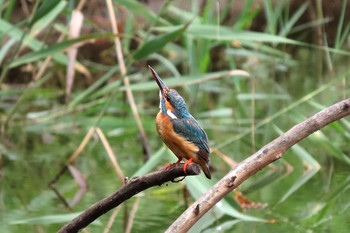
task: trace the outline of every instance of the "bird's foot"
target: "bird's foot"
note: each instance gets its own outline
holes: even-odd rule
[[[166,164],[165,169],[166,169],[170,167],[176,163],[171,163],[167,165]]]
[[[186,174],[186,169],[189,164],[193,162],[193,159],[191,158],[185,163],[184,162],[183,168],[183,170]]]
[[[177,159],[179,160],[175,163],[171,163],[169,164],[164,168],[166,169],[170,167],[175,164],[180,163],[182,159]]]

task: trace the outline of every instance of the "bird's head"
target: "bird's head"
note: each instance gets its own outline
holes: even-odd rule
[[[153,69],[150,65],[149,68],[154,78],[158,85],[160,90],[159,93],[160,102],[160,106],[159,106],[161,110],[163,115],[167,115],[172,119],[189,117],[191,116],[188,112],[186,104],[184,100],[178,93],[176,90],[168,88],[164,83],[159,76]]]

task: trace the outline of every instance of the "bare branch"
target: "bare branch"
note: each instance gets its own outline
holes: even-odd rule
[[[290,130],[262,148],[257,152],[240,163],[210,189],[205,193],[194,203],[167,229],[166,233],[181,232],[186,232],[208,211],[227,194],[237,187],[248,178],[253,175],[266,166],[276,160],[281,158],[285,151],[301,140],[313,133],[319,130],[325,126],[337,120],[350,114],[350,99],[345,100],[333,105],[318,113],[303,122],[298,124],[290,129]]]
[[[209,210],[226,195],[248,178],[272,162],[282,157],[286,150],[304,138],[327,125],[337,120],[350,114],[350,99],[347,99],[331,106],[292,128],[287,132],[262,148],[257,152],[240,163],[203,195],[193,204],[168,228],[166,232],[186,232]],[[182,164],[176,164],[168,169],[154,172],[143,176],[133,178],[112,195],[98,202],[90,207],[80,215],[67,224],[58,231],[59,233],[66,232],[77,232],[111,209],[116,207],[134,195],[144,190],[153,186],[159,185],[185,175],[197,175],[201,172],[198,165],[192,163],[187,168],[187,174],[183,172]]]
[[[192,163],[188,165],[186,169],[186,174],[183,170],[183,163],[178,163],[180,164],[175,164],[167,169],[162,170],[147,174],[143,176],[134,177],[113,194],[98,202],[91,206],[85,211],[77,217],[72,220],[72,221],[61,228],[57,233],[68,233],[77,232],[84,228],[99,217],[110,210],[116,207],[128,199],[140,192],[144,190],[154,186],[158,186],[170,181],[174,181],[176,178],[188,175],[197,175],[201,173],[200,167],[196,164]]]

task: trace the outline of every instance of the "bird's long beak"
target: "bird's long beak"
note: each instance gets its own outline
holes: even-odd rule
[[[149,64],[148,66],[152,74],[160,89],[162,95],[164,98],[164,93],[166,90],[170,90],[169,89],[164,83],[159,76]]]

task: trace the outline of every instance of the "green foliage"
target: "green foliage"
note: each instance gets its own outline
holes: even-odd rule
[[[232,169],[223,157],[239,162],[293,126],[339,100],[349,97],[349,44],[345,43],[349,35],[350,23],[345,21],[347,0],[341,2],[337,27],[334,35],[326,32],[322,37],[335,42],[331,45],[320,45],[304,38],[315,36],[315,27],[323,28],[330,19],[319,17],[313,21],[301,22],[308,13],[309,3],[302,3],[293,12],[289,1],[263,1],[247,0],[238,12],[232,13],[238,1],[229,0],[226,6],[222,1],[188,1],[186,7],[181,1],[165,1],[158,12],[136,0],[117,0],[113,1],[121,29],[118,35],[111,34],[108,18],[104,13],[95,18],[92,12],[108,12],[107,5],[91,2],[83,7],[84,18],[82,36],[71,40],[67,35],[72,6],[72,1],[0,1],[1,16],[0,21],[0,73],[0,217],[1,232],[56,232],[62,225],[92,204],[111,194],[122,185],[110,160],[105,146],[96,134],[91,137],[73,163],[90,186],[71,213],[48,186],[81,143],[89,130],[95,126],[101,129],[108,141],[125,176],[130,178],[148,173],[177,159],[163,144],[155,131],[155,117],[158,111],[158,88],[147,68],[148,63],[160,74],[166,84],[177,89],[185,99],[190,111],[208,133],[211,148],[219,150],[223,156],[213,152],[211,156],[212,181],[203,176],[187,177],[184,182],[166,184],[140,193],[138,208],[133,219],[131,232],[162,232],[196,199]],[[238,189],[253,202],[267,204],[264,209],[249,209],[244,213],[235,201],[233,192],[223,199],[193,227],[190,232],[346,232],[350,229],[349,197],[350,193],[349,157],[350,123],[347,117],[322,129],[291,148],[283,157],[243,183]],[[76,76],[70,102],[64,104],[66,68],[69,60],[66,52],[73,46],[79,46],[78,58],[75,62]],[[151,158],[145,162],[137,124],[126,96],[126,90],[131,90],[152,152]],[[80,187],[67,170],[54,185],[69,204]],[[125,231],[125,227],[132,217],[131,211],[135,202],[135,197],[122,205],[111,228],[111,232]],[[126,76],[119,73],[122,69],[115,58],[114,41],[116,37],[121,38],[123,57],[127,70]],[[100,232],[104,230],[112,213],[107,213],[87,229],[91,232]],[[131,86],[126,87],[123,80],[127,76]],[[47,65],[44,73],[37,77],[38,71]],[[28,3],[29,15],[24,15],[25,7]],[[262,16],[266,20],[266,25],[259,21]],[[257,23],[260,30],[251,30]],[[62,32],[63,41],[56,40]]]
[[[156,53],[162,49],[168,42],[172,41],[178,37],[179,36],[183,34],[188,26],[188,24],[184,25],[186,26],[181,27],[163,35],[152,38],[151,40],[142,45],[140,49],[137,50],[134,54],[134,59],[139,60],[144,58],[153,53]]]
[[[98,35],[93,35],[83,36],[77,39],[66,40],[62,42],[58,43],[55,44],[43,49],[29,53],[28,53],[13,61],[9,64],[10,69],[11,68],[28,63],[30,63],[49,56],[60,52],[75,44],[88,40],[95,39],[112,37],[114,35],[110,34],[111,35],[104,34],[100,34]]]

